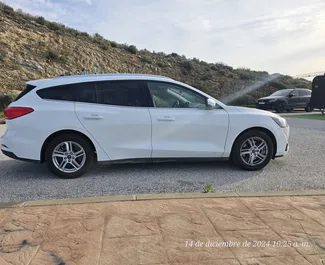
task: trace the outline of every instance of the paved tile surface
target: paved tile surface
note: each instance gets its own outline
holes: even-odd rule
[[[0,209],[0,265],[133,265],[240,265],[325,265],[325,196],[309,197],[235,198],[196,199],[111,202],[33,207],[23,207]]]

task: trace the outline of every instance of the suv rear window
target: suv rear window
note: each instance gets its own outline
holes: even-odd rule
[[[18,100],[34,89],[36,86],[31,85],[27,84],[24,90],[16,97],[14,101],[17,101]]]
[[[80,83],[64,85],[46,88],[37,91],[36,93],[43,99],[47,99],[67,101],[72,101],[92,103],[97,103],[97,96],[95,84],[94,82],[89,82],[87,83]]]

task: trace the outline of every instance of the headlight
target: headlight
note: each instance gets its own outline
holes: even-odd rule
[[[271,103],[277,101],[274,99],[272,99],[268,101]]]
[[[285,119],[281,117],[270,117],[282,128],[284,128],[288,126],[286,119]]]

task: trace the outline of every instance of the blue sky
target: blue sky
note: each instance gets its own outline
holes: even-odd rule
[[[174,52],[185,55],[190,58],[195,57],[208,62],[223,62],[234,67],[246,67],[258,70],[265,70],[271,73],[278,72],[291,75],[295,75],[312,72],[325,71],[325,0],[172,0],[23,0],[7,0],[6,3],[31,14],[43,16],[49,20],[63,23],[67,25],[92,34],[98,32],[109,40],[136,45],[140,49],[145,48],[149,50],[162,51],[168,53]]]

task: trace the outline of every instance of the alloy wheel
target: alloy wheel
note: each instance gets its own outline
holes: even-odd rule
[[[73,141],[66,141],[57,145],[54,149],[52,153],[52,161],[55,167],[60,171],[66,173],[73,173],[81,169],[84,165],[86,161],[86,153],[83,147],[79,144]]]
[[[260,164],[264,162],[267,157],[268,153],[268,146],[265,140],[259,137],[251,137],[246,140],[245,140],[241,146],[240,151],[240,156],[243,162],[248,165],[251,166],[255,166]]]

